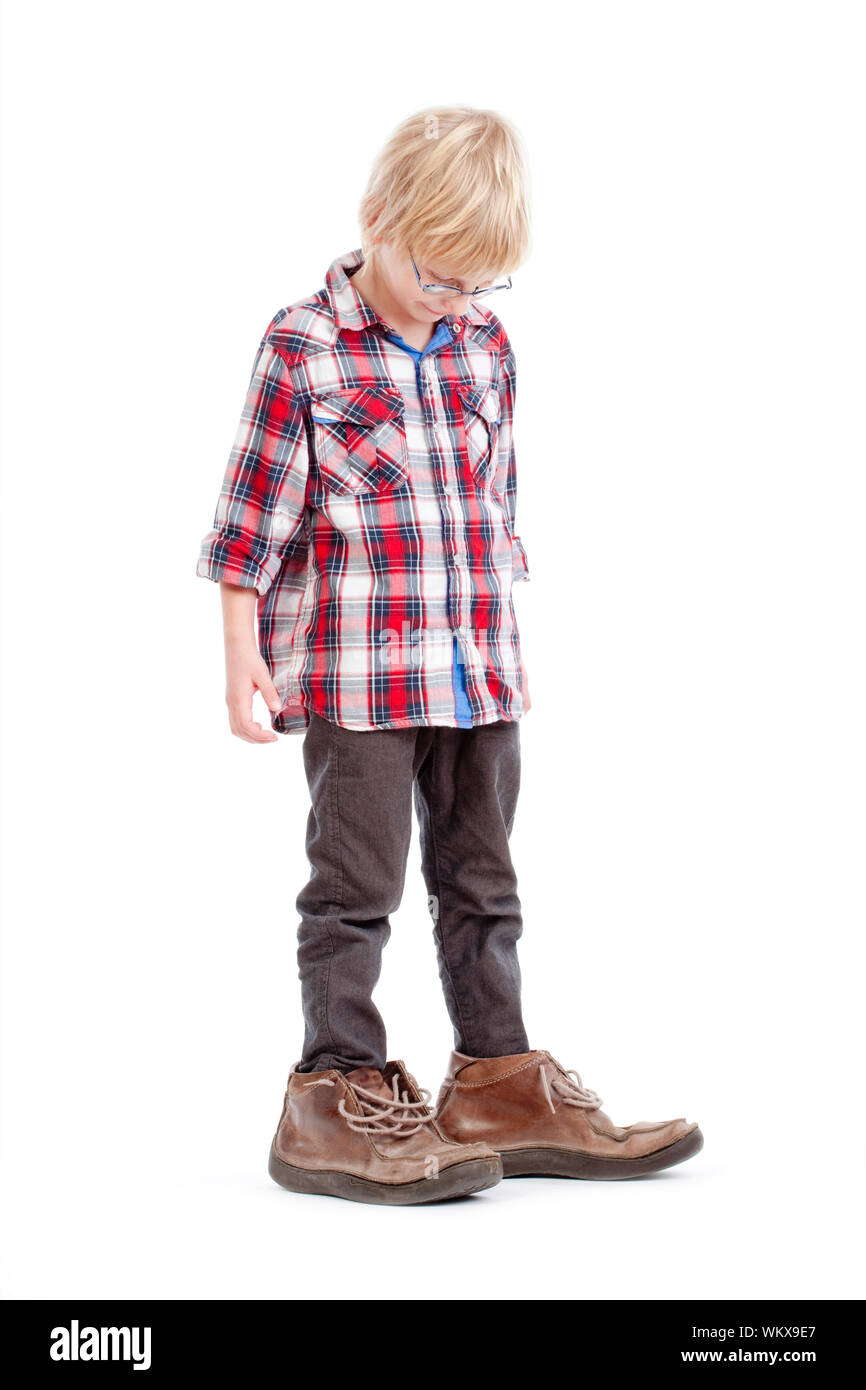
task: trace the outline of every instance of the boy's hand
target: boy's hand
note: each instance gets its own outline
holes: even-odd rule
[[[528,678],[523,664],[521,661],[521,675],[523,692],[524,708],[527,713],[531,707],[531,700],[529,690]]]
[[[226,643],[226,701],[232,733],[246,741],[258,743],[279,741],[279,735],[273,730],[266,730],[252,718],[253,698],[256,690],[260,691],[271,713],[277,713],[284,707],[273,683],[267,666],[254,643]],[[291,711],[294,707],[288,704],[286,710]]]
[[[252,718],[253,699],[256,689],[260,691],[272,713],[279,713],[284,707],[287,713],[304,712],[303,704],[289,703],[283,707],[270,675],[267,665],[260,654],[256,639],[256,616],[258,596],[255,589],[222,581],[220,585],[224,624],[226,671],[226,700],[232,733],[246,741],[258,743],[279,741],[279,735],[273,730],[266,730]]]

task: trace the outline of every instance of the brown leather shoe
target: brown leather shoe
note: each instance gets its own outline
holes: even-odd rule
[[[680,1119],[656,1123],[641,1122],[625,1127],[616,1126],[600,1108],[602,1099],[584,1086],[577,1072],[567,1072],[548,1052],[542,1050],[498,1058],[474,1059],[454,1051],[439,1097],[436,1116],[444,1133],[460,1143],[484,1142],[502,1154],[504,1177],[524,1175],[616,1179],[640,1176],[669,1167],[695,1155],[704,1145],[699,1125]]]
[[[496,1152],[480,1142],[466,1145],[445,1138],[428,1104],[430,1093],[420,1089],[401,1061],[388,1062],[383,1073],[369,1067],[344,1074],[336,1069],[302,1074],[295,1069],[289,1075],[282,1113],[269,1155],[269,1173],[278,1184],[293,1191],[335,1196],[362,1202],[399,1205],[428,1203],[466,1195],[494,1186],[502,1177],[502,1164]]]

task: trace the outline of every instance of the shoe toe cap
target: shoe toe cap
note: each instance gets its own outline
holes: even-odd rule
[[[448,1154],[449,1163],[459,1163],[477,1160],[484,1160],[499,1161],[500,1156],[498,1152],[483,1143],[467,1143],[454,1145]]]
[[[640,1122],[625,1129],[623,1139],[625,1151],[635,1155],[652,1153],[677,1143],[699,1130],[698,1122],[689,1122],[683,1117],[664,1122]]]
[[[676,1143],[699,1128],[697,1122],[688,1122],[683,1116],[665,1123],[660,1135],[666,1144]]]

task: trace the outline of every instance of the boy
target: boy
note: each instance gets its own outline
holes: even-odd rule
[[[505,1172],[614,1178],[635,1176],[683,1161],[702,1145],[700,1130],[684,1121],[616,1128],[600,1110],[601,1099],[544,1051],[531,1049],[521,1015],[517,950],[523,922],[509,846],[520,780],[519,720],[529,707],[511,584],[529,578],[526,554],[515,530],[516,480],[512,428],[516,376],[513,349],[487,297],[505,292],[530,243],[525,167],[515,130],[494,113],[461,107],[419,112],[398,128],[376,162],[361,208],[363,247],[332,262],[323,289],[276,314],[262,339],[211,531],[202,543],[197,573],[221,584],[226,645],[227,699],[232,733],[254,743],[300,732],[311,801],[306,840],[312,875],[296,900],[305,1036],[302,1058],[291,1072],[268,1164],[275,1181],[292,1190],[396,1204],[432,1201],[489,1188]],[[383,1022],[371,1000],[393,914],[402,898],[414,800],[443,991],[454,1029],[455,1046],[435,1116],[403,1063],[387,1061]],[[272,733],[252,721],[253,691],[260,690],[271,712]]]

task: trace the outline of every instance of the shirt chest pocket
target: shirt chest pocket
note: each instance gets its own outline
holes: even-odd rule
[[[398,390],[385,387],[366,387],[334,390],[315,397],[310,406],[315,459],[321,479],[328,490],[343,496],[388,491],[403,484],[408,477],[409,461],[403,399]]]
[[[471,472],[478,485],[486,489],[493,485],[497,469],[499,433],[501,414],[501,398],[496,386],[476,387],[465,384],[457,384],[457,391],[460,398],[464,421],[467,453]]]

